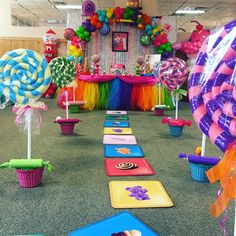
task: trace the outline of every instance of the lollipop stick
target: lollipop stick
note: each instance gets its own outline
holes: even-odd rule
[[[178,119],[178,103],[179,99],[179,95],[177,92],[176,97],[176,106],[175,115],[175,119]],[[177,88],[178,90],[178,87]]]
[[[206,136],[203,132],[202,139],[201,152],[201,156],[204,156],[205,154],[206,138]]]
[[[27,145],[27,159],[31,159],[31,142],[32,124],[31,109],[30,107],[27,111],[26,115],[27,117],[27,134],[28,132],[27,137],[28,140]]]
[[[68,104],[68,92],[66,89],[65,93],[66,105],[66,119],[69,119]]]
[[[158,105],[161,105],[161,83],[159,83],[158,90],[159,99],[158,100]]]

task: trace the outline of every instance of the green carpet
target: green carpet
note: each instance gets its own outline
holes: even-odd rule
[[[52,121],[58,116],[64,116],[65,112],[57,107],[54,100],[43,100],[49,105],[49,110],[41,113],[43,120],[40,136],[33,136],[32,145],[32,157],[51,161],[55,168],[54,173],[48,173],[45,168],[41,187],[31,189],[23,189],[19,187],[14,169],[0,169],[0,236],[12,235],[43,234],[49,236],[63,236],[76,229],[125,210],[118,210],[111,207],[108,189],[108,182],[112,180],[160,180],[174,203],[173,208],[130,209],[128,211],[148,225],[161,236],[204,236],[221,235],[218,219],[213,218],[208,212],[208,208],[215,198],[219,184],[200,183],[193,181],[190,175],[188,161],[178,159],[178,153],[183,152],[189,154],[194,152],[195,147],[201,145],[201,133],[194,123],[192,127],[185,127],[183,136],[176,138],[170,136],[167,125],[161,124],[161,117],[154,116],[152,112],[129,111],[129,116],[132,129],[138,141],[151,165],[156,172],[154,176],[126,177],[106,177],[103,161],[102,128],[105,115],[105,111],[94,111],[90,112],[84,111],[78,114],[71,114],[71,117],[82,119],[82,123],[76,125],[77,135],[69,136],[60,135],[59,126]],[[0,162],[2,163],[14,158],[26,158],[27,138],[26,134],[20,132],[14,123],[15,115],[11,111],[11,106],[4,110],[0,110]],[[233,235],[234,206],[232,201],[228,209],[229,218],[226,226],[229,231],[229,235]],[[179,112],[180,116],[193,120],[188,103],[181,103]],[[208,141],[206,150],[206,154],[212,156],[222,154],[215,146]],[[168,111],[167,116],[174,116],[174,111]]]

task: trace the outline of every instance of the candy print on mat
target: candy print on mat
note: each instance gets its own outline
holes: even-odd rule
[[[129,127],[129,122],[127,121],[104,121],[104,125],[102,126],[107,127]]]
[[[136,137],[133,135],[104,135],[103,138],[103,144],[137,144]]]
[[[130,128],[118,128],[120,127],[115,128],[105,127],[103,133],[103,134],[107,134],[120,135],[129,134],[133,134],[132,129]]]
[[[161,207],[169,207],[174,206],[170,198],[164,188],[160,181],[111,181],[109,183],[109,187],[111,202],[113,208],[138,208]],[[138,193],[134,198],[130,196],[129,190]],[[137,200],[136,197],[144,198],[147,200]],[[140,190],[147,191],[147,192],[140,194]],[[127,191],[127,187],[130,189]],[[146,194],[148,191],[148,197]]]
[[[236,20],[224,26],[224,28],[216,32],[208,37],[201,49],[195,64],[192,70],[188,85],[189,89],[189,95],[190,103],[194,119],[199,127],[221,151],[225,152],[225,151],[229,144],[235,141],[236,133],[236,110],[235,81],[236,71],[235,67],[236,57]]]
[[[158,234],[156,233],[150,228],[138,219],[128,212],[122,212],[110,217],[81,228],[69,233],[69,236],[111,236],[113,233],[118,232],[123,232],[127,230],[133,231],[134,229],[140,231],[142,234],[142,236],[158,236]]]
[[[35,52],[30,50],[22,49],[16,49],[8,52],[3,55],[0,60],[0,95],[1,93],[15,103],[24,104],[30,103],[38,99],[47,89],[49,85],[51,80],[51,76],[50,69],[46,60],[42,56]]]
[[[109,176],[135,176],[148,175],[152,175],[155,173],[154,171],[147,160],[143,158],[106,158],[105,157],[104,162],[106,169],[106,174]],[[136,168],[130,169],[118,169],[117,166],[121,163],[131,163],[136,166]]]
[[[112,157],[143,157],[144,155],[142,150],[140,146],[136,145],[121,145],[115,144],[113,145],[104,145],[104,156],[109,158]]]

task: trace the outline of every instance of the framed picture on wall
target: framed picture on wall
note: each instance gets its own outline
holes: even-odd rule
[[[127,52],[128,50],[128,32],[112,32],[112,51],[115,52]]]

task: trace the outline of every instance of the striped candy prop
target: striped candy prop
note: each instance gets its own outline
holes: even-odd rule
[[[186,79],[188,74],[187,67],[186,63],[182,60],[178,58],[174,57],[170,58],[169,58],[164,61],[158,66],[156,68],[157,71],[155,72],[155,76],[159,78],[163,85],[167,86],[167,88],[171,91],[175,90],[176,88],[181,86],[184,82]]]
[[[224,152],[225,152],[229,144],[235,140],[236,134],[236,99],[235,90],[236,80],[235,82],[236,72],[235,66],[236,58],[236,20],[224,26],[223,29],[211,35],[201,49],[195,64],[192,70],[188,85],[189,89],[189,95],[190,103],[194,119],[199,127],[210,139],[214,143]]]
[[[35,52],[30,50],[22,49],[18,49],[16,50],[10,51],[3,55],[0,60],[0,93],[9,98],[13,103],[26,104],[36,100],[46,91],[50,83],[51,79],[51,73],[46,60],[42,56]]]
[[[54,58],[49,64],[50,68],[51,68],[52,80],[59,88],[62,88],[69,84],[71,82],[72,82],[76,75],[76,69],[74,63],[69,60],[69,59],[62,57],[56,57],[58,58]]]
[[[226,153],[221,161],[215,166],[206,172],[207,176],[211,183],[220,180],[222,191],[220,191],[214,203],[210,206],[209,210],[213,216],[218,217],[223,213],[231,199],[236,199],[236,173],[235,175],[236,164],[235,160],[236,156],[236,100],[235,86],[236,70],[236,19],[226,25],[221,29],[210,35],[203,45],[200,51],[195,64],[192,70],[189,82],[189,97],[193,116],[199,127],[219,149]],[[236,235],[236,213],[235,216],[235,224],[234,235]]]

